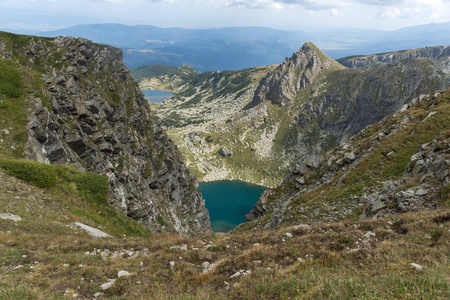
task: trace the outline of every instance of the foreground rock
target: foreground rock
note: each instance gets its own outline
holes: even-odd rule
[[[103,238],[112,237],[112,236],[100,230],[95,228],[79,222],[74,222],[76,223],[72,223],[72,227],[81,229],[87,232],[90,236],[98,238]]]
[[[1,213],[0,215],[0,219],[6,220],[10,220],[16,222],[20,221],[23,219],[20,216],[9,213]]]

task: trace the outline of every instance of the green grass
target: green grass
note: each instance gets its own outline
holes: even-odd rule
[[[20,160],[2,160],[0,163],[0,167],[8,174],[16,177],[32,184],[38,187],[45,188],[50,188],[55,186],[56,182],[56,175],[55,166],[47,165],[32,161]]]
[[[50,300],[65,299],[62,295],[53,293],[34,286],[30,284],[15,281],[11,280],[0,280],[0,300],[11,300],[15,299],[26,300]]]
[[[4,59],[0,59],[0,93],[7,97],[14,98],[19,98],[23,94],[23,90],[21,80],[21,74],[19,70],[19,66],[12,61]]]
[[[71,217],[70,211],[63,207],[72,205],[61,194],[49,195],[47,189],[44,195],[40,195],[39,199],[51,196],[46,202],[57,213],[39,218],[43,211],[36,210],[37,215],[20,212],[25,220],[16,223],[0,219],[0,277],[0,296],[4,299],[59,299],[68,290],[78,294],[80,298],[91,299],[108,277],[117,279],[117,272],[124,269],[133,274],[129,277],[119,278],[103,297],[109,299],[421,299],[446,299],[450,296],[448,252],[449,242],[449,208],[404,214],[382,219],[361,222],[318,223],[311,226],[311,231],[297,231],[292,228],[281,228],[274,230],[256,230],[240,233],[204,237],[200,240],[169,234],[156,234],[149,237],[138,236],[131,238],[96,239],[83,235],[70,233],[70,229],[56,230],[65,217],[59,217],[57,222],[47,222],[62,214]],[[106,218],[98,208],[91,208],[91,202],[86,201],[84,205],[80,202],[75,204],[83,218],[87,213],[103,222]],[[362,235],[369,230],[376,233],[376,238],[371,238],[370,243],[361,243]],[[206,261],[217,264],[216,270],[204,273],[201,265]],[[398,232],[393,224],[391,232],[385,227],[391,223],[400,224],[408,233]],[[238,270],[251,270],[251,275],[229,278]],[[410,267],[411,261],[426,267],[423,271],[417,271]],[[116,255],[126,251],[140,252],[140,256]],[[61,176],[69,179],[76,171],[64,170]],[[121,224],[107,223],[104,228],[121,227]],[[32,230],[27,227],[41,223],[48,224]],[[432,232],[433,240],[426,239],[423,235]],[[187,251],[174,247],[187,244]],[[285,232],[290,232],[294,235],[286,240]],[[86,256],[85,252],[93,253],[98,248],[98,254]],[[19,264],[24,266],[18,269],[12,269]],[[230,285],[227,290],[225,280]]]
[[[27,140],[27,130],[26,125],[28,121],[26,108],[27,104],[25,98],[26,94],[31,88],[31,71],[21,67],[14,62],[4,59],[0,59],[0,118],[1,122],[0,126],[0,138],[4,140],[0,145],[0,152],[17,157],[23,157],[23,153],[24,145]]]
[[[122,100],[118,92],[116,91],[114,91],[110,93],[108,98],[107,99],[110,104],[114,107],[118,107],[121,104]]]

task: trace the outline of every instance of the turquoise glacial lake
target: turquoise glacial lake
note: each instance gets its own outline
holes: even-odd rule
[[[253,208],[259,197],[266,188],[260,186],[254,185],[239,181],[216,181],[212,182],[199,182],[199,189],[205,200],[205,206],[209,211],[212,228],[214,232],[225,232],[231,230],[241,223],[246,222],[245,215],[249,213]]]
[[[169,92],[160,90],[150,90],[152,91],[146,90],[141,90],[147,100],[151,102],[158,103],[163,101],[173,96],[173,94]]]

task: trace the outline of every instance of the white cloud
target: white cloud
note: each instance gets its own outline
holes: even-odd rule
[[[297,6],[309,10],[318,10],[337,9],[344,6],[359,5],[364,5],[377,6],[385,8],[396,8],[400,6],[404,6],[415,7],[419,5],[432,6],[438,6],[445,2],[450,2],[450,0],[343,0],[339,1],[333,0],[141,0],[140,2],[182,3],[188,3],[200,5],[222,7],[237,7],[243,9],[260,9],[275,8],[279,9],[284,8],[287,6]],[[104,0],[102,1],[115,2],[122,2],[125,0]]]
[[[395,19],[399,17],[402,13],[401,12],[398,8],[394,7],[389,7],[384,9],[383,10],[383,11],[379,13],[379,17],[386,20],[391,19]]]

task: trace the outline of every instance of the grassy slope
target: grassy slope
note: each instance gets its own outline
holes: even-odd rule
[[[41,84],[40,78],[39,74],[19,66],[17,63],[4,59],[0,59],[0,153],[8,154],[17,157],[23,157],[24,145],[27,140],[27,131],[26,127],[27,121],[27,111],[23,108],[27,106],[26,97],[39,89]]]
[[[345,298],[388,299],[432,298],[443,299],[450,297],[449,272],[450,210],[444,205],[440,210],[406,214],[376,221],[317,224],[310,230],[286,229],[211,237],[202,241],[164,234],[150,235],[147,229],[112,210],[106,203],[105,178],[94,174],[82,173],[67,166],[47,166],[31,162],[11,160],[11,156],[19,156],[22,152],[18,146],[26,135],[26,114],[17,119],[10,117],[26,106],[26,95],[33,95],[40,84],[33,71],[12,65],[4,74],[13,74],[3,81],[14,86],[12,93],[3,85],[0,91],[1,137],[4,141],[1,145],[1,164],[0,211],[21,215],[23,221],[0,220],[0,299],[62,299],[64,292],[77,293],[81,297],[92,298],[107,278],[117,278],[117,272],[124,269],[132,273],[130,277],[120,278],[111,289],[105,292],[107,297],[114,299],[216,299],[220,298],[269,299],[312,299],[323,298],[340,299]],[[96,239],[67,226],[77,220],[105,231],[115,237],[108,239]],[[214,271],[204,274],[199,266],[205,261],[218,263]],[[250,276],[229,277],[241,269],[252,271]],[[413,261],[427,267],[421,272],[413,270],[410,265]],[[361,236],[370,229],[377,235],[367,241]],[[187,243],[189,251],[170,247]],[[5,172],[24,178],[27,182],[5,174]],[[288,230],[294,235],[289,239],[283,235]],[[448,122],[438,114],[434,120]],[[95,249],[102,249],[95,255],[91,255]],[[174,267],[169,266],[171,260],[176,262]],[[232,286],[227,291],[225,281]]]
[[[76,234],[55,223],[53,230],[27,230],[27,220],[16,222],[5,220],[0,222],[0,241],[1,263],[0,299],[62,299],[65,292],[75,293],[84,298],[91,298],[108,279],[117,279],[117,271],[124,270],[131,272],[132,276],[119,278],[110,290],[104,291],[106,297],[113,299],[339,299],[346,298],[369,299],[445,299],[450,296],[449,265],[448,255],[450,247],[450,209],[444,208],[438,211],[433,210],[416,213],[410,213],[374,221],[319,224],[303,229],[286,228],[279,230],[211,237],[201,240],[185,238],[175,235],[157,234],[147,238],[133,238],[95,239],[82,234]],[[201,266],[204,262],[216,263],[217,267],[212,271],[204,273]],[[251,275],[229,278],[240,270],[251,270]],[[426,267],[421,271],[413,270],[410,263],[416,263]],[[370,230],[377,236],[368,238],[362,236]],[[176,248],[186,244],[188,251]],[[285,236],[288,231],[293,234],[291,238]]]
[[[62,225],[78,221],[106,231],[111,235],[120,236],[149,236],[151,232],[147,228],[124,216],[110,207],[108,203],[108,190],[107,177],[91,173],[81,172],[70,166],[60,165],[47,165],[31,161],[11,159],[0,154],[0,167],[5,183],[0,189],[2,211],[20,215],[24,220],[18,228],[30,233],[57,233],[66,232]],[[34,216],[38,216],[42,221],[36,220]],[[9,222],[1,221],[4,225]],[[13,175],[19,179],[13,179]]]

